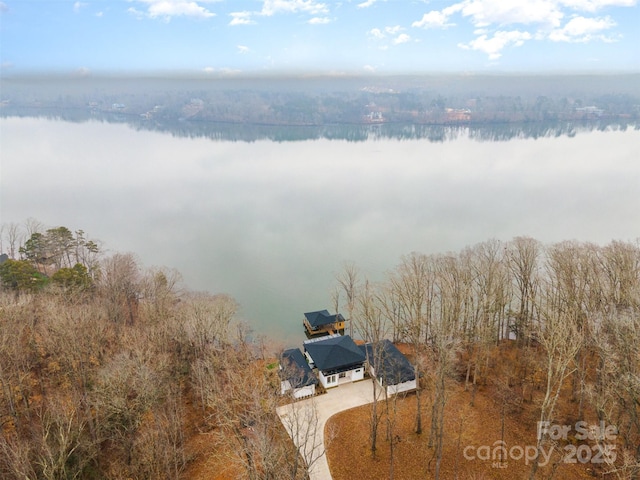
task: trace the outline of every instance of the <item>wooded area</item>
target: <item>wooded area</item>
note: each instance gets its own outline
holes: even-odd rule
[[[30,219],[26,225],[3,225],[0,248],[8,253],[0,266],[0,431],[0,475],[4,478],[150,478],[195,478],[194,465],[210,460],[193,448],[193,438],[205,436],[223,469],[216,472],[217,478],[281,479],[305,478],[307,469],[274,412],[280,402],[276,355],[269,339],[251,337],[251,327],[234,319],[238,306],[228,295],[190,292],[182,287],[179,272],[166,268],[144,269],[132,254],[105,255],[98,242],[64,227],[48,228]],[[631,479],[640,477],[640,243],[614,241],[605,246],[571,241],[546,246],[531,238],[516,238],[506,243],[493,239],[457,252],[433,255],[410,253],[380,282],[369,282],[353,263],[339,273],[333,298],[336,309],[346,310],[356,336],[373,343],[385,338],[408,345],[421,384],[415,395],[416,411],[414,433],[429,436],[428,451],[415,453],[425,459],[434,458],[431,474],[438,479],[444,439],[456,435],[445,428],[444,414],[451,381],[461,385],[472,394],[487,385],[500,386],[507,414],[525,404],[535,405],[540,423],[557,424],[601,421],[616,427],[615,453],[593,468],[610,478]],[[372,406],[370,450],[394,446],[397,400],[394,396]],[[542,431],[536,447],[539,451],[563,443]],[[518,352],[496,362],[496,348],[507,344]],[[571,417],[558,413],[560,401],[573,404]],[[387,436],[380,440],[377,425],[384,420]],[[539,478],[537,461],[532,464],[529,478]]]
[[[368,342],[387,338],[410,345],[414,355],[414,369],[425,392],[415,394],[416,414],[414,433],[422,432],[422,415],[430,419],[428,452],[423,452],[433,478],[440,478],[444,437],[456,435],[446,431],[444,414],[451,380],[471,392],[471,406],[479,388],[488,387],[499,393],[505,407],[515,416],[527,404],[535,404],[538,425],[572,425],[579,421],[610,426],[617,432],[615,443],[596,436],[589,448],[613,449],[593,469],[607,478],[640,478],[640,244],[616,241],[605,246],[569,241],[546,246],[531,238],[518,237],[506,243],[490,240],[454,253],[431,255],[413,253],[402,258],[400,264],[381,283],[373,284],[361,275],[355,265],[348,264],[338,278],[339,286],[334,297],[337,303],[344,297],[344,307],[353,313],[354,327]],[[531,466],[529,478],[535,478],[542,453],[553,447],[556,466],[565,460],[561,449],[569,444],[582,444],[576,433],[560,440],[542,428],[535,447],[539,455]],[[377,424],[386,418],[387,425],[386,444],[390,450],[390,478],[393,474],[393,457],[395,405],[381,413],[374,403],[371,408],[370,449],[375,456]],[[570,414],[558,412],[559,402],[572,405]],[[428,394],[430,410],[425,411],[421,397]],[[530,429],[535,432],[537,422],[531,422]]]
[[[83,232],[72,233],[64,227],[48,229],[31,220],[26,226],[13,224],[3,226],[3,247],[10,253],[0,267],[0,399],[0,477],[9,479],[190,478],[185,472],[194,461],[200,461],[189,440],[204,435],[220,456],[227,473],[225,478],[303,478],[305,469],[276,416],[279,382],[272,365],[268,369],[260,339],[250,340],[250,327],[233,320],[238,304],[227,295],[189,292],[181,288],[180,273],[166,268],[143,269],[133,254],[104,255],[97,243],[85,239]]]

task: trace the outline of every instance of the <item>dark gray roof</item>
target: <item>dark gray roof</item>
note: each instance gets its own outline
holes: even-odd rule
[[[415,372],[413,367],[407,359],[397,348],[393,343],[386,339],[379,343],[380,350],[374,353],[373,344],[369,343],[359,347],[366,356],[369,363],[374,367],[377,377],[382,375],[384,384],[392,385],[409,381],[415,379]],[[382,368],[379,367],[378,363],[382,363]]]
[[[280,373],[282,378],[289,381],[293,388],[299,388],[318,383],[318,381],[308,364],[304,356],[300,350],[296,348],[283,351],[280,362],[282,369]]]
[[[337,321],[343,321],[344,319],[341,314],[331,315],[325,308],[324,310],[304,313],[306,319],[312,327],[318,327],[324,325],[335,323]]]
[[[364,363],[365,357],[363,353],[354,342],[349,335],[342,336],[336,335],[312,342],[305,343],[304,347],[311,357],[316,367],[321,370],[333,370]]]

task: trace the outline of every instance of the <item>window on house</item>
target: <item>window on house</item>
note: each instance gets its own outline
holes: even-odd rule
[[[334,383],[336,380],[334,375],[332,375],[327,377],[327,384]]]
[[[343,372],[339,373],[339,378],[345,378],[346,376],[346,372]]]

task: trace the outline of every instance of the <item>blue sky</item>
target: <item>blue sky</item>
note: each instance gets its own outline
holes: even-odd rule
[[[640,71],[640,11],[637,0],[351,0],[333,1],[299,0],[39,0],[0,0],[0,57],[3,73],[74,73],[199,72],[209,75],[235,75],[259,73],[411,73],[496,71],[501,72],[581,72]]]

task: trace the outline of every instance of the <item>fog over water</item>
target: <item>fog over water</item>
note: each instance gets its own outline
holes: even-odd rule
[[[632,240],[640,237],[640,130],[594,131],[568,136],[483,143],[464,137],[438,143],[421,140],[382,139],[360,142],[321,139],[295,142],[218,142],[203,138],[180,138],[161,133],[135,130],[125,125],[90,122],[76,124],[35,118],[4,118],[0,120],[1,190],[0,222],[23,222],[32,216],[46,225],[83,229],[90,238],[102,240],[106,250],[135,253],[145,266],[166,266],[180,270],[189,289],[231,293],[241,305],[241,315],[259,331],[287,341],[300,336],[302,312],[331,307],[331,293],[335,275],[345,260],[354,262],[375,279],[398,263],[400,256],[411,252],[446,253],[493,238],[506,241],[525,234],[547,243],[573,239],[607,244],[611,239]]]

